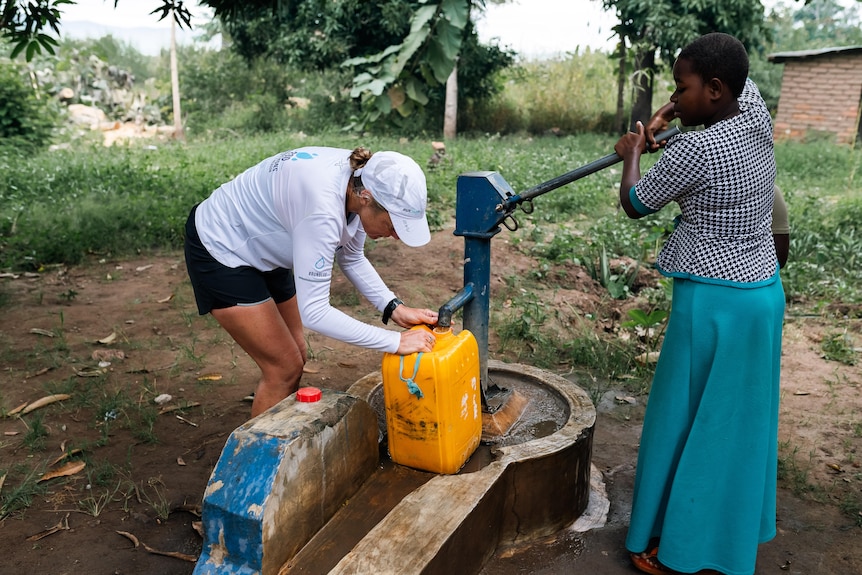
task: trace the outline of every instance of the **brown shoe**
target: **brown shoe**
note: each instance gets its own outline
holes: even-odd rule
[[[672,575],[677,573],[677,572],[663,565],[657,558],[658,546],[641,553],[631,553],[630,557],[635,567],[639,570],[650,575]]]
[[[658,547],[654,547],[642,553],[631,553],[630,555],[632,562],[637,569],[645,573],[652,575],[685,575],[663,565],[657,558]],[[720,572],[709,569],[697,571],[696,575],[722,575]]]

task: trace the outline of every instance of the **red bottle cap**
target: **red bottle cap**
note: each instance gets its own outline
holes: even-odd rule
[[[302,402],[316,402],[320,400],[322,396],[321,390],[315,387],[303,387],[296,392],[296,397],[297,401]]]

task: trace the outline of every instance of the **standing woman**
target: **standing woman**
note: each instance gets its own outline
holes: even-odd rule
[[[305,147],[278,154],[257,164],[223,185],[192,209],[187,222],[185,246],[186,263],[200,315],[210,313],[259,366],[261,374],[252,405],[252,418],[297,391],[307,355],[303,328],[365,348],[400,354],[432,351],[435,337],[424,330],[393,331],[361,322],[330,306],[330,287],[334,262],[361,294],[381,312],[384,325],[391,321],[404,328],[419,324],[436,324],[437,312],[405,306],[386,285],[364,254],[364,239],[393,237],[414,248],[431,240],[426,217],[427,190],[425,176],[415,161],[397,152],[370,152],[362,147],[353,150],[321,147]]]
[[[715,33],[698,38],[681,51],[672,69],[676,87],[669,100],[646,125],[622,137],[614,148],[624,161],[619,198],[628,216],[637,219],[676,202],[681,213],[655,264],[661,273],[673,278],[672,308],[645,415],[636,472],[631,521],[626,543],[635,567],[649,574],[717,572],[727,575],[753,575],[758,545],[775,537],[779,382],[784,296],[771,227],[776,173],[770,113],[748,74],[748,56],[742,44],[730,35]],[[645,148],[658,146],[653,136],[675,117],[685,126],[705,126],[673,137],[655,165],[641,177],[638,161]]]

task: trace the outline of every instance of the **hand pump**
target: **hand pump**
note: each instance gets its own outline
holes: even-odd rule
[[[452,313],[463,307],[464,311],[464,328],[469,330],[477,339],[480,358],[480,373],[483,407],[488,413],[494,413],[504,402],[510,392],[497,386],[488,380],[488,340],[490,293],[490,239],[500,231],[501,224],[511,231],[515,231],[518,225],[512,214],[521,203],[529,202],[530,209],[521,208],[526,213],[533,212],[531,199],[622,161],[618,154],[613,153],[567,173],[537,185],[517,195],[499,173],[491,171],[480,171],[461,174],[457,179],[456,222],[455,235],[465,237],[464,286],[455,296],[440,308],[438,325],[445,327],[451,326]],[[656,143],[666,140],[680,132],[679,128],[674,127],[655,136]]]

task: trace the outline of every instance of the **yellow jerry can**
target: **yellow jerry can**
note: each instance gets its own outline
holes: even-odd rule
[[[453,474],[459,471],[478,446],[482,432],[482,415],[478,345],[472,333],[466,329],[455,335],[450,328],[433,328],[436,342],[432,352],[403,355],[385,353],[382,362],[382,372],[389,455],[395,463],[422,470],[444,474]],[[417,326],[412,329],[432,330],[426,326]]]

